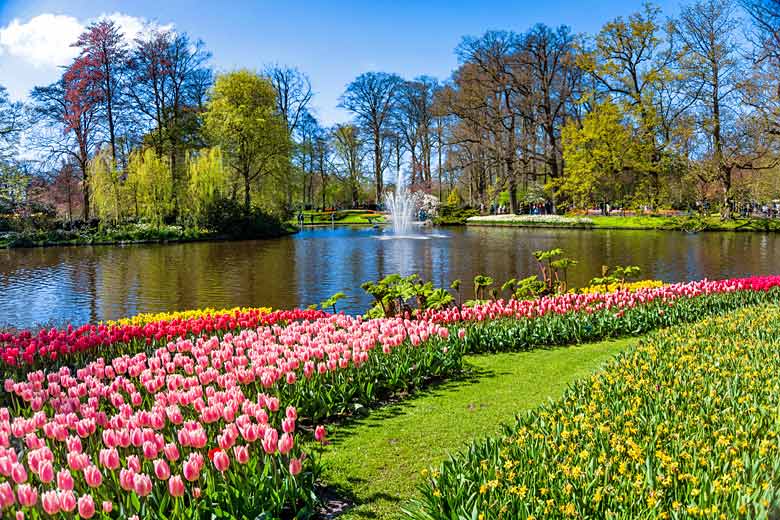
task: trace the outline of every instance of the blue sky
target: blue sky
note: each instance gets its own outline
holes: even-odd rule
[[[497,0],[467,1],[338,1],[240,0],[229,2],[149,0],[0,0],[0,84],[6,86],[15,98],[23,98],[32,86],[53,81],[71,53],[67,41],[92,19],[106,15],[114,17],[130,33],[140,28],[143,21],[172,26],[204,41],[213,55],[212,64],[219,71],[242,67],[261,70],[265,64],[274,63],[296,66],[309,75],[315,92],[314,110],[326,125],[348,119],[348,115],[336,107],[339,96],[350,81],[361,72],[376,70],[395,72],[409,78],[424,74],[446,79],[457,64],[454,49],[464,35],[478,35],[489,29],[524,30],[539,21],[550,25],[567,24],[576,32],[595,32],[605,22],[619,15],[626,15],[641,8],[641,1],[608,0],[604,1],[549,0],[525,1]],[[678,8],[678,0],[655,1],[667,16],[675,14]]]

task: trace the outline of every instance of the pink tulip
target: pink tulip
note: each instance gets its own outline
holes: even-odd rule
[[[152,483],[151,478],[147,475],[140,473],[134,475],[134,490],[136,494],[142,497],[147,496],[151,493],[152,489]]]
[[[154,467],[155,475],[159,480],[165,480],[169,478],[170,474],[170,469],[168,465],[165,460],[161,459],[155,459],[153,462]]]
[[[82,518],[87,519],[91,518],[95,513],[95,506],[94,501],[91,495],[86,494],[79,497],[78,502],[78,510],[79,514]]]
[[[17,494],[18,500],[21,505],[25,507],[31,507],[36,504],[38,498],[38,494],[36,489],[32,487],[28,484],[21,484],[17,486]]]
[[[281,454],[286,454],[291,451],[294,445],[294,440],[293,436],[288,433],[284,433],[279,440],[278,445],[278,449]]]
[[[14,492],[9,482],[0,483],[0,510],[9,507],[13,505],[16,501]]]
[[[44,483],[51,483],[54,479],[54,472],[52,464],[47,460],[43,460],[40,464],[38,468],[38,476],[40,480]]]
[[[89,487],[96,488],[100,486],[102,482],[102,475],[99,469],[93,465],[89,465],[84,470],[84,477],[86,482]]]
[[[179,456],[179,451],[176,445],[172,443],[167,443],[163,448],[163,452],[169,461],[174,462],[178,460],[180,455]]]
[[[28,477],[27,473],[23,465],[18,463],[13,463],[11,470],[11,476],[13,480],[16,484],[20,484],[26,482]]]
[[[59,490],[58,493],[59,503],[62,510],[66,512],[71,512],[76,508],[77,502],[75,494],[72,490]]]
[[[68,469],[61,469],[57,474],[57,485],[59,489],[64,490],[72,490],[74,486],[72,475]]]
[[[249,460],[249,454],[248,447],[243,445],[238,445],[233,448],[235,458],[239,464],[246,464]]]
[[[292,433],[295,429],[295,419],[292,419],[288,417],[289,418],[285,418],[282,422],[282,430],[286,433]]]
[[[327,433],[325,427],[322,425],[318,425],[315,429],[315,439],[320,442],[323,442],[326,438]]]
[[[273,428],[268,428],[265,433],[264,438],[262,443],[264,451],[269,454],[272,454],[276,452],[278,440],[278,432]]]
[[[112,512],[113,508],[113,504],[110,500],[106,500],[102,502],[102,511],[107,514]]]
[[[201,489],[198,487],[194,487],[192,491],[193,491],[193,494],[194,498],[200,498],[201,494]]]
[[[44,492],[41,497],[41,501],[43,510],[49,515],[53,515],[57,514],[60,510],[60,505],[58,495],[56,491],[50,490],[51,491]]]
[[[230,460],[228,455],[225,451],[220,449],[214,453],[212,461],[215,467],[218,471],[223,472],[227,470],[229,466]]]
[[[190,482],[198,480],[200,471],[198,464],[188,459],[183,466],[183,473],[185,478]]]
[[[183,482],[181,476],[177,475],[173,475],[168,481],[168,487],[170,495],[174,497],[179,497],[183,496],[185,491],[185,487]]]
[[[20,511],[17,511],[15,516],[15,520],[25,520],[25,516],[24,512]]]
[[[295,476],[299,474],[302,470],[302,464],[300,459],[296,458],[291,458],[289,464],[289,470],[291,474],[291,475]]]

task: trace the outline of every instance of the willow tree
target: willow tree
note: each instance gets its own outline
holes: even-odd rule
[[[148,148],[143,151],[139,150],[132,153],[129,160],[126,184],[135,186],[137,201],[140,214],[145,219],[158,225],[162,224],[165,217],[171,214],[173,210],[173,181],[170,169],[170,164],[167,158],[159,156],[153,148]]]
[[[275,91],[271,83],[259,74],[246,70],[239,70],[219,76],[214,85],[210,102],[204,116],[206,132],[214,144],[219,146],[225,155],[228,163],[243,184],[245,209],[250,210],[252,185],[261,179],[287,171],[291,147],[290,140],[284,120],[276,110]]]
[[[220,148],[215,147],[201,150],[190,158],[187,169],[188,173],[187,188],[190,207],[196,219],[200,219],[204,214],[208,206],[220,198],[226,196],[228,185],[227,173],[224,167],[223,157]]]
[[[117,223],[124,218],[122,201],[123,193],[123,185],[121,173],[115,166],[110,150],[104,148],[93,157],[88,166],[89,173],[88,178],[89,186],[92,196],[90,201],[94,215],[103,222]]]

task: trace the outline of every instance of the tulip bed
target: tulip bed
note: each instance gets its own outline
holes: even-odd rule
[[[318,468],[313,456],[302,448],[303,440],[323,440],[326,431],[318,423],[348,411],[357,404],[370,405],[388,396],[461,371],[464,352],[524,349],[634,333],[732,310],[748,304],[780,302],[780,276],[711,282],[704,281],[604,294],[567,294],[529,302],[496,301],[470,308],[430,311],[417,318],[366,319],[317,311],[273,311],[244,309],[170,317],[146,323],[117,323],[0,336],[0,368],[5,379],[0,407],[0,515],[80,517],[177,519],[206,517],[245,518],[307,517],[313,515]]]
[[[732,315],[712,318],[692,325],[659,331],[637,347],[618,356],[600,372],[573,385],[559,401],[541,407],[520,418],[499,437],[478,442],[427,474],[421,500],[411,516],[422,519],[478,518],[483,519],[512,518],[775,518],[780,504],[780,424],[776,413],[780,397],[780,355],[780,307],[766,306],[740,310]]]

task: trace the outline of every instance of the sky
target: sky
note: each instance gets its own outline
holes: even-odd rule
[[[515,0],[447,1],[370,0],[358,1],[334,0],[275,0],[194,1],[160,0],[0,0],[0,82],[14,99],[25,99],[33,86],[52,83],[74,56],[74,50],[69,45],[90,22],[101,17],[110,17],[120,25],[126,35],[135,35],[147,24],[173,28],[203,40],[213,56],[210,64],[219,72],[240,68],[262,70],[265,65],[276,64],[296,67],[309,76],[314,91],[313,110],[323,124],[328,125],[349,120],[349,114],[337,107],[339,98],[350,81],[362,72],[373,71],[395,72],[406,78],[427,75],[446,80],[457,65],[454,49],[465,35],[477,36],[492,29],[523,31],[540,22],[553,26],[566,24],[576,32],[594,33],[606,22],[618,16],[625,16],[641,8],[641,0],[547,0],[519,1]],[[678,9],[678,0],[655,0],[666,16],[675,15]]]

